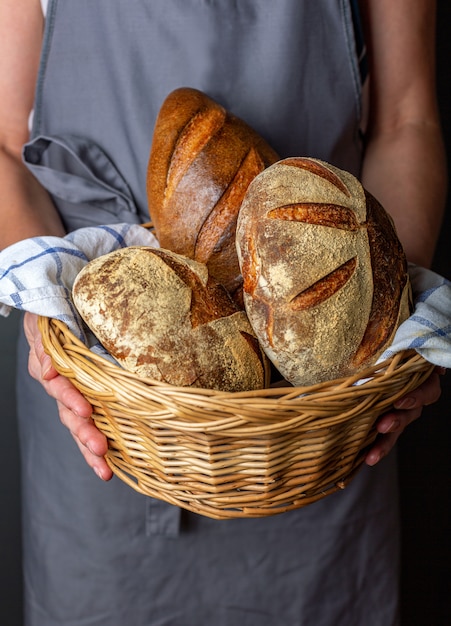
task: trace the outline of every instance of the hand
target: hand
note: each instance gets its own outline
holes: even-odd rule
[[[440,376],[444,374],[446,370],[443,368],[437,367],[428,379],[416,389],[395,402],[393,409],[381,416],[376,425],[377,430],[380,434],[375,443],[366,456],[365,461],[368,465],[373,466],[390,452],[400,435],[409,424],[420,417],[423,407],[435,403],[441,395]]]
[[[110,480],[113,474],[104,458],[108,448],[107,439],[96,427],[91,417],[92,413],[92,407],[79,391],[75,388],[69,380],[58,374],[53,366],[50,358],[44,351],[40,332],[37,324],[38,316],[27,312],[24,318],[24,329],[30,348],[28,368],[31,376],[41,383],[47,393],[56,400],[61,421],[70,431],[82,454],[88,464],[102,480]]]

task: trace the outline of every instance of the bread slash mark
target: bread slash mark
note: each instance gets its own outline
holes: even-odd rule
[[[223,248],[229,245],[235,246],[235,236],[238,213],[244,197],[250,183],[265,168],[264,163],[256,149],[252,146],[243,159],[233,179],[228,185],[223,194],[205,220],[197,235],[195,246],[195,259],[206,264],[213,254],[220,254]]]
[[[167,174],[167,182],[165,190],[165,200],[169,200],[188,169],[204,147],[211,139],[223,126],[226,118],[226,112],[224,108],[201,110],[188,122],[181,132],[176,143],[170,164]]]
[[[292,166],[304,169],[326,180],[335,186],[339,190],[348,197],[351,197],[351,193],[341,179],[330,169],[326,165],[315,160],[303,157],[293,157],[285,160],[285,165]]]
[[[349,208],[339,205],[327,203],[293,203],[275,208],[268,212],[267,217],[271,219],[278,219],[288,221],[293,221],[351,231],[357,231],[360,227],[355,217],[355,213]]]
[[[290,306],[293,310],[298,311],[310,309],[324,302],[341,289],[350,279],[354,273],[357,265],[357,258],[354,257],[294,297],[290,302]]]

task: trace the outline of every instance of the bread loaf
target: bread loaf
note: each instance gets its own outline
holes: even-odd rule
[[[88,263],[78,275],[73,286],[73,301],[83,319],[105,348],[123,367],[142,377],[147,377],[173,385],[210,388],[226,391],[239,391],[266,387],[267,360],[260,348],[244,311],[238,310],[224,288],[209,277],[206,266],[164,250],[144,247],[129,247],[112,252]]]
[[[161,108],[155,125],[147,172],[147,191],[149,210],[160,246],[206,264],[210,274],[223,284],[236,300],[240,303],[242,279],[240,274],[235,245],[236,219],[245,192],[252,179],[268,165],[278,160],[278,156],[262,138],[244,122],[202,92],[191,88],[180,88],[168,95]]]
[[[306,158],[289,158],[276,163],[257,176],[249,187],[242,205],[237,226],[237,249],[244,281],[244,300],[249,319],[267,355],[286,379],[296,385],[309,385],[356,373],[375,361],[389,345],[398,326],[409,315],[410,291],[405,254],[397,236],[392,220],[382,206],[366,191],[355,177],[322,161]]]

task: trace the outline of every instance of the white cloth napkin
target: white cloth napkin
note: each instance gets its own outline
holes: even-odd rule
[[[119,248],[134,245],[144,245],[158,247],[158,241],[150,231],[138,225],[119,224],[83,228],[75,231],[63,238],[51,237],[38,237],[16,243],[0,252],[0,315],[6,316],[15,308],[59,319],[65,323],[73,333],[89,345],[94,345],[92,338],[87,332],[72,302],[71,290],[75,277],[85,264],[94,258]],[[384,360],[403,350],[413,349],[434,365],[451,368],[451,282],[429,270],[410,264],[409,270],[414,296],[415,308],[412,316],[400,326],[389,350],[385,351],[380,360]]]

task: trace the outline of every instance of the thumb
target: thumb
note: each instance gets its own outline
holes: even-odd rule
[[[30,347],[30,351],[34,353],[39,362],[41,370],[41,376],[43,380],[50,380],[58,375],[58,374],[52,363],[50,356],[45,351],[42,342],[42,337],[38,325],[38,315],[26,312],[24,319],[24,329],[26,337]]]

